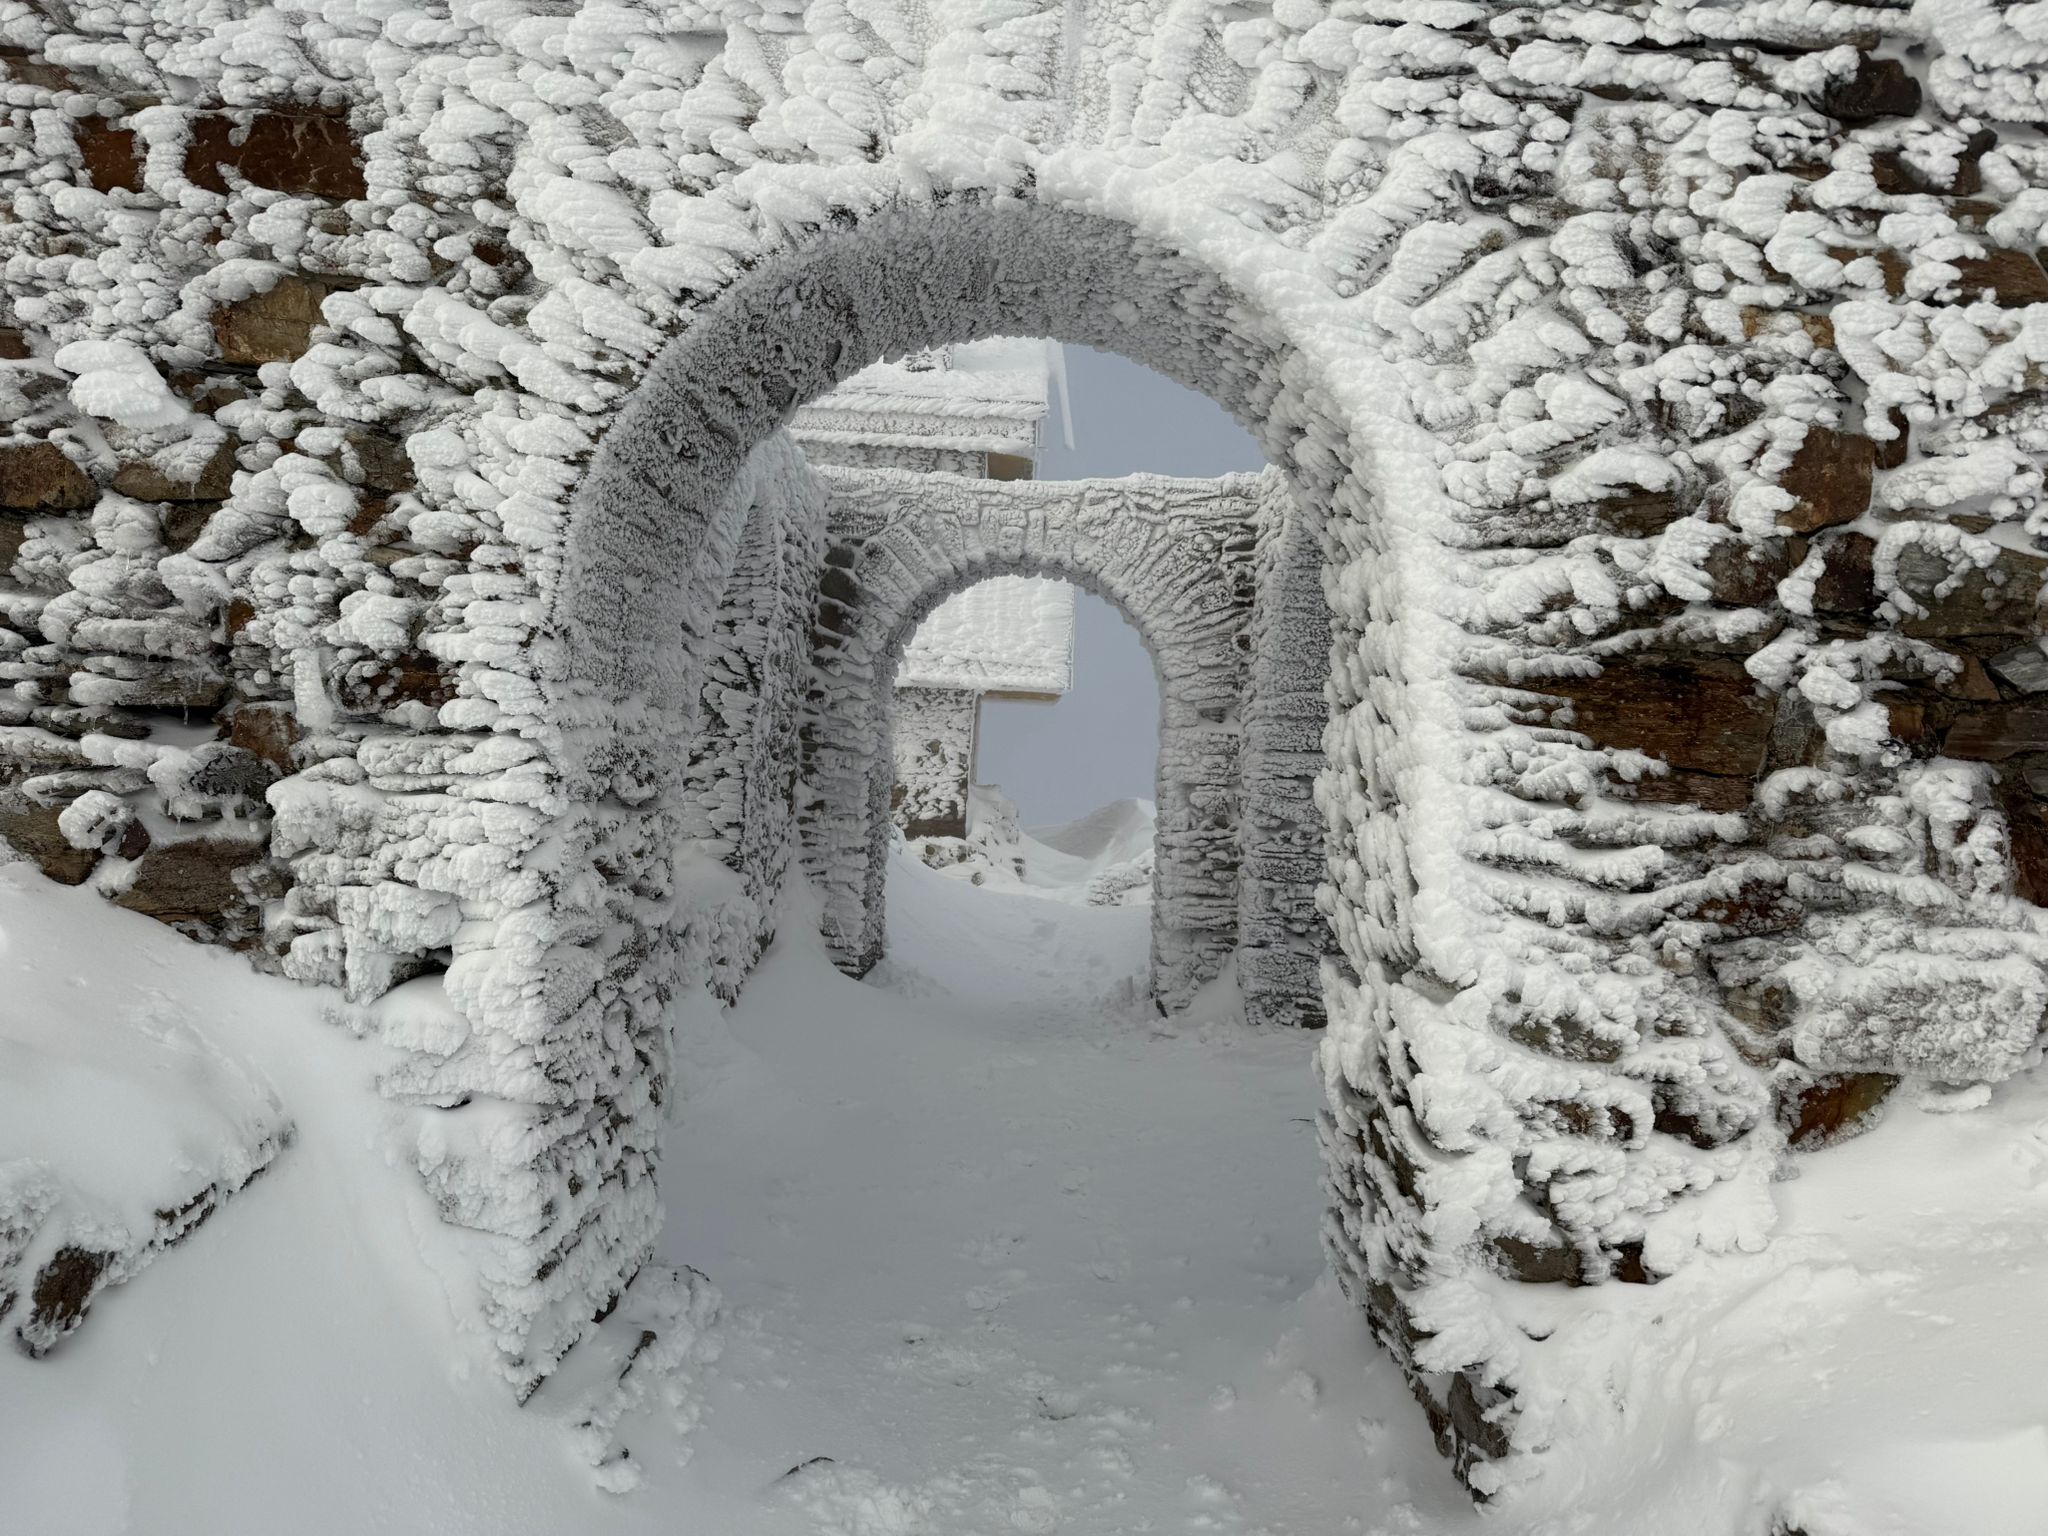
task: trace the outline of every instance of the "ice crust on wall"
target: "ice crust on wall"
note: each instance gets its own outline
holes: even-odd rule
[[[895,685],[990,692],[1065,693],[1072,683],[1074,594],[1070,584],[1045,578],[997,576],[947,598],[925,618],[905,646]]]
[[[1331,1257],[1475,1488],[1504,1489],[1597,1398],[1518,1311],[1528,1283],[1641,1282],[1769,1235],[1771,1175],[1844,1072],[1968,1082],[2014,1070],[2039,1024],[2047,844],[2039,636],[2048,181],[2037,6],[1552,3],[1020,8],[494,3],[430,12],[329,0],[224,13],[180,0],[126,11],[0,0],[0,274],[3,832],[47,868],[370,997],[413,974],[441,979],[456,1019],[392,1091],[448,1107],[416,1158],[450,1219],[493,1235],[484,1287],[508,1377],[530,1388],[651,1251],[663,992],[713,965],[750,856],[731,842],[731,776],[687,762],[728,599],[753,517],[782,506],[781,569],[801,570],[818,499],[776,433],[795,408],[877,360],[996,333],[1114,347],[1216,397],[1254,426],[1321,544],[1332,653],[1318,803],[1328,832],[1325,1078]],[[675,838],[716,816],[711,856],[679,860]],[[59,824],[88,790],[124,801],[148,847],[99,802]]]
[[[979,692],[965,689],[903,685],[900,673],[893,691],[893,779],[890,810],[892,822],[909,839],[938,837],[964,838],[967,834],[980,700]]]

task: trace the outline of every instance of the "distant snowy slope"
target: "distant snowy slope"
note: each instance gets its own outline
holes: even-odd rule
[[[1016,807],[997,785],[974,785],[970,790],[967,839],[918,839],[924,862],[946,877],[1087,905],[1143,905],[1151,896],[1155,815],[1153,801],[1123,798],[1074,821],[1025,831],[1018,826]]]
[[[1054,850],[1097,863],[1097,867],[1137,857],[1152,846],[1156,815],[1155,803],[1148,799],[1126,798],[1109,803],[1074,821],[1026,829],[1030,837]]]

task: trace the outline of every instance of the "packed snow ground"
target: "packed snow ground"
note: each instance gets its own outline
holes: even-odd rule
[[[161,1097],[231,1080],[284,1107],[298,1134],[267,1174],[134,1281],[103,1294],[85,1326],[40,1363],[0,1350],[0,1529],[27,1532],[704,1532],[724,1536],[979,1536],[1002,1532],[1537,1533],[1763,1536],[1784,1510],[1811,1536],[2037,1536],[2048,1500],[2048,1332],[2038,1300],[2048,1261],[2048,1084],[2038,1069],[1958,1114],[1902,1105],[1878,1133],[1806,1160],[1768,1253],[1695,1266],[1660,1287],[1538,1292],[1630,1406],[1582,1405],[1609,1425],[1598,1458],[1563,1463],[1509,1507],[1471,1512],[1359,1319],[1321,1274],[1310,1039],[1244,1027],[1220,988],[1186,1017],[1162,1022],[1140,1004],[1147,912],[967,886],[903,857],[891,873],[891,958],[864,984],[833,973],[797,913],[737,1009],[695,1002],[676,1011],[682,1095],[669,1148],[667,1256],[706,1272],[725,1298],[716,1359],[679,1372],[680,1407],[630,1413],[621,1429],[643,1481],[624,1497],[599,1491],[569,1432],[582,1388],[621,1358],[604,1338],[522,1410],[484,1368],[449,1261],[466,1239],[438,1221],[398,1149],[417,1124],[371,1090],[391,1053],[333,1023],[332,996],[251,975],[239,961],[13,866],[0,871],[0,1040],[56,1058],[72,1029],[83,1061],[144,1020],[164,1039],[203,1041],[207,1074],[154,1074]],[[75,1095],[70,1120],[125,1148],[133,1125],[181,1124],[175,1102],[143,1117],[50,1068],[0,1082],[0,1116],[20,1116],[24,1095]]]

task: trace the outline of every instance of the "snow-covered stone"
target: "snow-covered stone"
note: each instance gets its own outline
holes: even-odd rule
[[[0,10],[0,565],[0,738],[16,835],[86,865],[55,820],[86,789],[135,800],[143,818],[247,819],[180,765],[210,724],[291,775],[267,791],[269,853],[263,953],[364,999],[436,975],[472,1033],[386,1084],[436,1112],[414,1155],[448,1219],[481,1232],[483,1308],[507,1377],[528,1392],[654,1251],[659,1107],[672,1087],[658,1004],[690,976],[736,986],[782,885],[811,600],[848,579],[824,551],[823,494],[782,427],[864,367],[987,336],[1042,336],[1117,349],[1211,395],[1256,428],[1320,556],[1330,647],[1316,804],[1324,819],[1330,1255],[1473,1487],[1497,1493],[1572,1434],[1607,1386],[1575,1380],[1499,1282],[1647,1281],[1768,1237],[1783,1125],[1816,1073],[1878,1069],[1952,1083],[2014,1071],[2038,1026],[2048,879],[2048,734],[1985,662],[2035,640],[2043,558],[2044,153],[2038,5],[1474,6],[1436,1],[1030,13],[916,7],[560,5],[96,8],[55,0]],[[1268,520],[1243,562],[1288,574],[1249,632],[1295,662],[1319,637],[1292,536]],[[1280,956],[1303,918],[1293,877],[1252,900]],[[1212,936],[1247,923],[1214,886],[1167,927]],[[1285,665],[1267,711],[1306,730],[1307,678]],[[171,497],[227,448],[225,499]],[[1197,846],[1224,801],[1160,809]],[[1262,881],[1298,866],[1298,845],[1261,833]],[[1132,571],[1132,610],[1172,581]]]

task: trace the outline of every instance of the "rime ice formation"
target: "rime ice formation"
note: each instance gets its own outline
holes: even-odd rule
[[[1258,694],[1267,669],[1248,663],[1255,550],[1260,537],[1261,477],[1192,482],[1145,476],[1112,481],[1010,483],[882,469],[827,469],[831,544],[813,677],[814,717],[807,729],[806,776],[813,801],[805,849],[825,901],[825,933],[844,966],[863,971],[881,954],[892,789],[897,778],[889,704],[905,645],[927,617],[954,595],[994,576],[1047,575],[1087,588],[1119,606],[1145,642],[1161,682],[1152,986],[1163,1007],[1180,1007],[1221,970],[1239,946],[1241,714],[1280,719]],[[1286,834],[1303,839],[1314,813],[1304,792],[1281,802],[1302,820]],[[1247,1010],[1264,1019],[1268,994],[1255,984],[1246,988]],[[1303,963],[1311,971],[1323,947],[1305,932]],[[1270,924],[1257,930],[1263,947],[1276,939]]]
[[[1608,1400],[1550,1353],[1537,1284],[1645,1283],[1766,1237],[1786,1148],[1847,1129],[1900,1077],[1968,1084],[2015,1071],[2037,1039],[2048,884],[2048,662],[2042,649],[2048,186],[2040,6],[1968,1],[1474,4],[1459,0],[1064,8],[686,3],[95,7],[0,0],[0,359],[0,665],[7,683],[0,832],[49,872],[368,999],[403,981],[446,998],[388,1091],[444,1108],[414,1158],[449,1219],[484,1235],[478,1274],[506,1376],[531,1390],[652,1251],[657,1126],[670,1078],[661,1003],[692,980],[733,987],[772,915],[812,594],[850,595],[823,550],[824,488],[779,428],[863,366],[993,334],[1111,346],[1211,395],[1256,428],[1301,519],[1244,549],[1251,647],[1275,653],[1268,755],[1289,796],[1246,817],[1247,880],[1172,917],[1186,956],[1215,956],[1229,920],[1283,950],[1305,921],[1293,824],[1311,728],[1305,550],[1318,546],[1331,631],[1316,804],[1325,822],[1327,1157],[1332,1261],[1475,1491],[1504,1489]],[[873,740],[795,794],[863,807]],[[1221,863],[1226,779],[1182,829]],[[838,875],[864,868],[867,843],[810,852]],[[842,886],[834,940],[866,942]]]
[[[893,749],[891,819],[907,838],[962,838],[966,835],[978,733],[980,694],[972,689],[938,688],[902,684],[900,671],[892,708]]]

